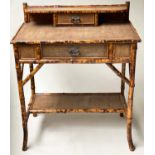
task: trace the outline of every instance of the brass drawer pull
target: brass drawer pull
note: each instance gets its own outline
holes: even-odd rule
[[[72,47],[69,51],[70,55],[73,56],[79,56],[80,55],[79,50],[77,47]]]
[[[79,16],[72,16],[71,18],[71,22],[74,24],[79,24],[81,21]]]

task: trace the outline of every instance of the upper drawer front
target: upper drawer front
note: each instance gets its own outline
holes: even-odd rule
[[[43,45],[42,46],[42,56],[43,58],[58,57],[99,57],[108,58],[108,55],[107,46],[103,44],[72,44],[68,45],[58,44],[45,44]]]
[[[72,13],[74,14],[57,14],[57,20],[56,25],[94,25],[95,23],[95,15],[93,14],[76,14]]]

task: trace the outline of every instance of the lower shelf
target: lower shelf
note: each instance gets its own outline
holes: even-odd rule
[[[50,93],[52,94],[36,93],[32,98],[30,105],[29,112],[32,113],[47,113],[70,112],[125,112],[127,106],[126,105],[125,97],[122,94],[118,93],[82,93],[84,94],[78,93]]]

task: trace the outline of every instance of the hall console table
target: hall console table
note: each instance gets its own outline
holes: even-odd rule
[[[127,138],[130,150],[134,151],[135,148],[132,141],[132,118],[133,96],[135,81],[135,73],[136,55],[137,43],[141,41],[137,33],[129,19],[129,9],[130,3],[126,2],[125,4],[105,5],[81,6],[29,6],[25,3],[23,4],[24,12],[24,22],[11,42],[13,44],[17,76],[22,119],[23,133],[23,150],[27,150],[28,131],[27,126],[29,115],[30,114],[36,115],[41,113],[45,113],[90,112],[94,113],[98,112],[103,113],[105,112],[110,113],[119,113],[121,117],[125,116],[127,124]],[[117,76],[121,78],[121,88],[120,92],[110,93],[53,93],[49,94],[41,93],[36,93],[35,88],[35,81],[34,76],[44,64],[53,64],[55,63],[86,64],[98,64],[105,63]],[[31,97],[27,109],[25,103],[23,86],[30,80],[31,82]],[[24,65],[29,64],[30,74],[25,78],[23,79]],[[125,83],[129,86],[128,98],[127,103],[124,95]],[[123,66],[120,72],[113,64],[119,63]],[[129,78],[125,77],[126,64],[129,68]],[[33,69],[34,64],[38,65]]]

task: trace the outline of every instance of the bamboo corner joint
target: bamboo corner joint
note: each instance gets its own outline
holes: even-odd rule
[[[85,6],[30,6],[25,3],[23,4],[24,14],[24,22],[14,37],[11,42],[13,44],[16,68],[19,94],[20,104],[22,117],[23,135],[23,151],[27,150],[28,133],[28,129],[27,125],[29,116],[31,113],[35,116],[40,113],[77,112],[96,112],[119,113],[121,117],[125,116],[127,124],[127,137],[129,148],[132,151],[136,150],[132,140],[132,121],[133,97],[135,82],[135,73],[136,57],[137,43],[141,41],[139,36],[129,19],[129,13],[130,3],[126,2],[125,4]],[[49,94],[41,93],[36,93],[35,86],[35,75],[44,64],[53,64],[55,63],[86,64],[98,64],[105,63],[121,80],[121,88],[120,92],[114,93],[53,93]],[[29,80],[31,83],[31,98],[27,108],[26,106],[23,87]],[[24,80],[23,78],[24,66],[29,64],[30,73]],[[125,83],[129,86],[128,98],[127,102],[124,95]],[[117,63],[122,64],[122,70],[120,71],[112,64]],[[129,77],[127,78],[125,74],[127,64],[129,68]],[[33,68],[35,63],[37,66]]]

